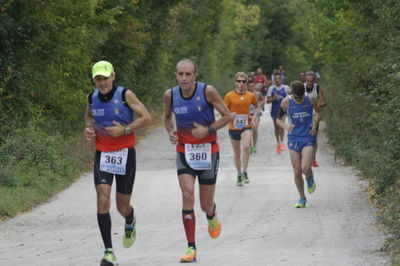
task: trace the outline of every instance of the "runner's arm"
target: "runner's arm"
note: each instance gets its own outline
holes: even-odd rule
[[[231,120],[231,116],[230,112],[228,108],[223,101],[219,94],[214,87],[208,85],[206,88],[206,95],[207,101],[213,105],[215,109],[216,109],[222,114],[221,118],[217,120],[213,123],[209,125],[202,125],[195,122],[194,124],[195,128],[191,130],[193,136],[198,139],[202,139],[208,135],[212,134],[220,128],[226,125]]]
[[[213,123],[210,126],[216,131],[221,128],[228,124],[233,118],[233,116],[228,108],[225,104],[217,90],[212,86],[208,85],[206,89],[206,93],[207,101],[211,103],[214,107],[221,115],[221,117]]]
[[[87,140],[91,140],[92,139],[96,136],[95,131],[95,127],[93,119],[89,101],[89,97],[88,96],[86,109],[85,116],[85,122],[86,128],[85,126],[84,134]]]
[[[170,142],[174,145],[178,142],[179,137],[178,137],[172,117],[171,103],[172,91],[173,90],[169,89],[164,93],[164,109],[163,120],[164,126],[168,134]]]
[[[317,133],[317,129],[320,121],[321,119],[321,110],[316,100],[313,96],[310,96],[310,100],[312,104],[316,115],[315,115],[313,120],[311,132],[313,135]]]
[[[320,85],[319,90],[319,96],[318,94],[319,103],[318,105],[319,107],[323,107],[327,106],[327,102],[322,88]]]
[[[134,121],[128,125],[131,129],[132,131],[135,130],[142,128],[148,125],[151,121],[151,116],[147,109],[144,105],[131,90],[127,90],[126,95],[126,101],[127,103],[130,107],[138,116],[138,118]]]
[[[126,102],[129,108],[139,117],[129,124],[123,125],[115,121],[113,121],[114,126],[106,127],[107,132],[113,137],[117,137],[121,136],[125,134],[125,127],[129,127],[131,131],[133,131],[144,127],[151,122],[151,116],[146,108],[143,104],[131,90],[126,90],[126,95],[125,93]]]
[[[283,99],[281,103],[279,116],[277,120],[276,119],[276,124],[280,127],[288,131],[289,131],[293,130],[294,126],[295,125],[289,125],[285,123],[285,121],[287,114],[288,103],[288,99],[287,97]]]
[[[255,100],[256,98],[256,103],[254,104],[255,108],[255,112],[253,116],[256,117],[259,115],[261,107],[261,100],[259,96],[259,95],[254,94]],[[253,120],[254,122],[254,119]]]

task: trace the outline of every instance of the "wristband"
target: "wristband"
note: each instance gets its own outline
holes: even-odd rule
[[[216,130],[210,125],[208,127],[208,132],[210,136],[212,134],[215,133]]]
[[[131,133],[132,131],[130,127],[126,126],[124,129],[124,134],[126,135]]]

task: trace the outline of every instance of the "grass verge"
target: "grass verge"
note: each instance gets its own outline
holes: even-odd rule
[[[39,126],[44,121],[30,121],[27,125],[15,130],[0,146],[0,159],[3,163],[3,167],[0,170],[0,194],[2,199],[0,202],[0,221],[17,215],[22,212],[29,210],[38,205],[46,201],[60,191],[66,188],[71,184],[85,172],[92,170],[92,166],[94,154],[94,146],[93,141],[87,142],[82,133],[68,139],[57,133],[54,135],[47,135],[49,131]],[[150,126],[136,132],[137,140],[141,140],[162,124],[160,117],[155,112],[153,122]]]

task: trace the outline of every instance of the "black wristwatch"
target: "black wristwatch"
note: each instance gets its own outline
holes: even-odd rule
[[[209,135],[214,134],[212,133],[216,132],[215,128],[213,128],[210,124],[208,127],[208,131]]]

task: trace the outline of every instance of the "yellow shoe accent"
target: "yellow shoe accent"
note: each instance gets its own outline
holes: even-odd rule
[[[112,250],[113,249],[107,249],[105,252],[100,264],[102,266],[113,266],[118,265],[118,263],[114,254]]]
[[[295,208],[305,208],[306,204],[306,198],[300,198],[296,204],[295,203]]]
[[[185,255],[180,258],[180,262],[183,263],[187,263],[196,262],[196,258],[197,254],[196,250],[192,247],[188,247],[186,251]]]
[[[309,177],[311,178],[306,178],[307,188],[308,193],[313,194],[316,189],[316,184],[313,177]]]
[[[215,215],[212,219],[208,219],[208,231],[211,238],[216,238],[220,235],[221,231],[221,224],[219,220]]]
[[[125,225],[125,229],[123,235],[123,240],[122,238],[123,245],[125,248],[129,248],[130,247],[135,243],[136,237],[136,233],[135,220],[134,223],[131,225]]]
[[[250,181],[248,177],[248,174],[246,173],[242,173],[242,177],[243,183],[247,184],[251,182]]]
[[[243,186],[243,177],[241,174],[237,176],[237,180],[236,185],[239,186]]]

